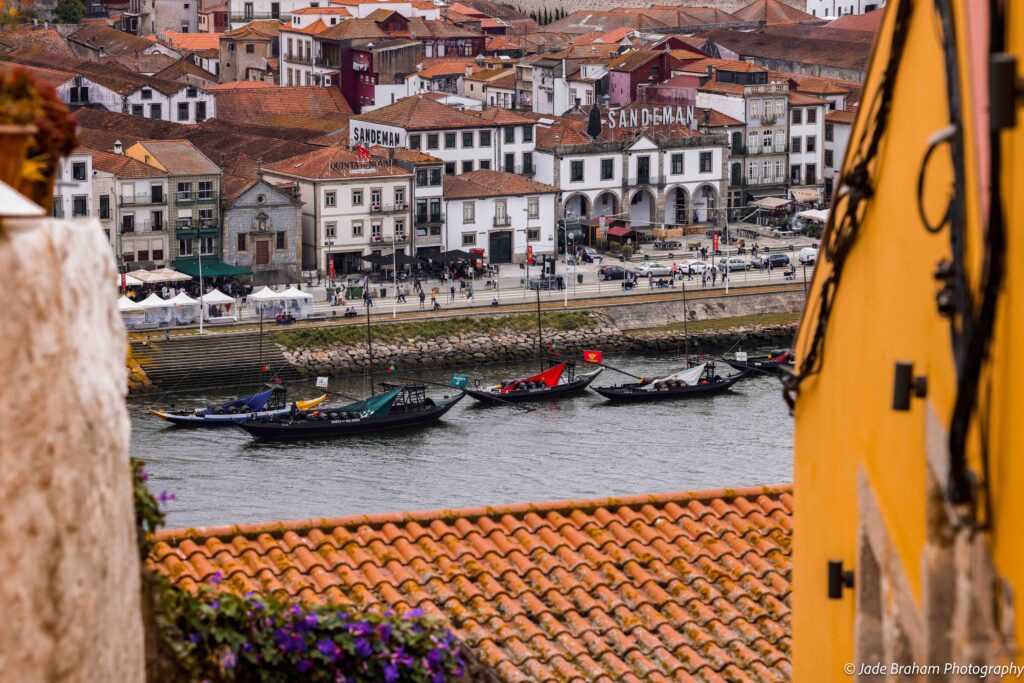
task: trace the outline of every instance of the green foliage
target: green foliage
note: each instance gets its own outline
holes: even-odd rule
[[[55,15],[56,19],[59,23],[70,24],[78,24],[84,16],[86,8],[82,0],[58,0]]]
[[[158,500],[151,494],[146,483],[148,476],[144,469],[145,461],[132,458],[130,459],[133,475],[133,492],[140,556],[144,561],[149,552],[150,546],[148,535],[156,531],[165,521],[165,515],[161,509]],[[164,497],[170,495],[165,492]]]
[[[224,683],[232,681],[271,683],[350,681],[354,683],[442,683],[459,679],[464,671],[455,637],[415,609],[398,618],[394,614],[356,616],[336,607],[289,604],[270,596],[240,595],[220,589],[221,577],[217,574],[195,594],[175,588],[163,578],[163,613],[158,619],[179,664],[191,680]]]
[[[622,249],[622,245],[617,242],[608,242],[607,247],[610,252],[614,254],[620,253]]]
[[[374,325],[372,332],[373,342],[393,342],[407,340],[428,340],[443,336],[471,333],[498,334],[505,332],[530,332],[536,329],[536,317],[531,314],[504,316],[477,316],[438,320],[420,321]],[[271,339],[276,343],[289,348],[324,348],[335,344],[354,345],[365,343],[366,331],[362,325],[346,325],[330,327],[314,327],[273,333]],[[595,322],[586,311],[561,311],[545,314],[542,325],[547,329],[565,331],[591,327]]]
[[[622,254],[627,261],[629,261],[635,252],[635,248],[631,245],[626,245],[622,247]]]
[[[609,247],[609,241],[605,238],[598,238],[595,242],[595,248],[600,251],[608,251]]]

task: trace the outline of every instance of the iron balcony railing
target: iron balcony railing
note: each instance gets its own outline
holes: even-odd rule
[[[493,219],[493,227],[507,227],[511,226],[511,219],[509,215],[505,215],[503,216],[495,216]]]
[[[409,206],[408,202],[402,203],[394,203],[388,204],[376,203],[372,203],[370,207],[370,213],[388,213],[403,212],[408,210]]]
[[[163,232],[167,224],[165,221],[155,222],[148,220],[137,220],[129,224],[121,223],[121,232],[124,234],[129,233],[152,232]]]
[[[441,214],[422,214],[418,213],[416,216],[416,225],[440,225],[443,221]]]
[[[312,55],[308,55],[300,53],[299,54],[288,52],[284,57],[286,61],[310,65],[314,64],[314,59]]]
[[[133,195],[120,195],[120,206],[138,205],[155,204],[166,204],[168,196],[164,193],[154,194],[143,194],[137,193]]]
[[[631,176],[628,180],[630,186],[645,185],[661,185],[665,183],[664,177],[652,174]]]

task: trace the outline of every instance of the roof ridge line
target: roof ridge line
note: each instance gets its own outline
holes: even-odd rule
[[[608,507],[628,507],[684,501],[703,501],[767,495],[773,497],[793,492],[792,483],[746,487],[724,488],[651,494],[637,494],[626,496],[589,499],[567,499],[535,503],[519,503],[507,505],[433,509],[429,510],[329,517],[161,530],[153,534],[154,541],[177,541],[196,537],[228,539],[238,536],[281,535],[287,532],[298,532],[335,527],[369,526],[374,527],[412,522],[427,522],[469,518],[488,517],[557,511],[594,509]]]

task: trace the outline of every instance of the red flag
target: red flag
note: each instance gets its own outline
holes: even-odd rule
[[[121,274],[121,285],[122,291],[126,290],[127,287],[126,274],[127,273],[123,272]]]
[[[262,365],[260,369],[261,369],[261,372],[267,372],[269,369],[267,365]]]
[[[527,250],[527,265],[534,265],[533,251],[533,247],[528,245]]]
[[[719,235],[716,231],[713,235],[713,250],[718,252],[719,248]]]
[[[329,272],[329,277],[334,280],[335,277],[335,267],[334,260],[330,258],[328,266]]]
[[[371,153],[368,149],[361,145],[357,145],[356,150],[358,153],[358,158],[362,160],[369,160],[371,157]]]
[[[515,388],[520,382],[527,382],[542,381],[549,387],[556,386],[566,366],[566,363],[560,363],[539,374],[511,383],[501,389],[501,393],[507,393]]]
[[[583,350],[583,358],[585,362],[600,364],[603,360],[603,352],[598,350]]]

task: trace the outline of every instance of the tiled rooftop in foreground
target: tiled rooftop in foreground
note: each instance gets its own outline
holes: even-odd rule
[[[230,590],[272,593],[309,602],[328,602],[368,611],[394,608],[400,612],[417,607],[444,620],[486,666],[508,682],[599,681],[603,683],[675,681],[784,681],[790,679],[791,487],[781,486],[679,493],[265,523],[159,532],[150,563],[189,590],[221,571]]]

